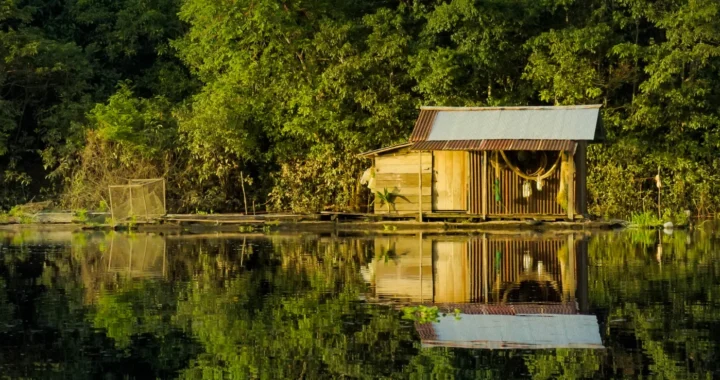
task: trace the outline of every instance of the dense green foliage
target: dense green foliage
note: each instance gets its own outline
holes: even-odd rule
[[[701,214],[714,213],[720,204],[718,149],[720,145],[720,4],[714,0],[416,0],[412,1],[310,0],[304,1],[246,0],[235,1],[179,0],[66,1],[2,0],[0,7],[0,184],[0,208],[38,196],[57,198],[70,207],[94,208],[106,197],[102,189],[109,183],[121,183],[129,176],[166,176],[173,211],[203,210],[234,211],[243,209],[243,184],[249,201],[268,208],[301,211],[329,208],[352,209],[366,203],[367,192],[357,182],[367,163],[355,157],[358,152],[406,140],[420,105],[603,104],[607,141],[590,147],[590,210],[599,215],[625,216],[652,208],[658,194],[651,177],[661,171],[663,207],[674,213],[688,208]]]

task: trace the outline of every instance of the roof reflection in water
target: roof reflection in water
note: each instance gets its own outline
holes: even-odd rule
[[[375,301],[397,303],[406,307],[421,305],[438,308],[439,314],[434,321],[417,321],[416,327],[424,346],[447,346],[477,348],[603,348],[596,316],[581,314],[588,312],[587,295],[587,242],[575,235],[528,236],[494,235],[487,234],[478,237],[420,236],[401,236],[379,237],[375,242],[376,258],[364,273],[373,290],[371,296]]]

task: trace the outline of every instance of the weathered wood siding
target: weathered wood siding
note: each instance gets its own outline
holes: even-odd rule
[[[432,153],[409,152],[405,151],[392,154],[375,157],[375,182],[374,191],[381,192],[385,189],[395,194],[395,204],[391,209],[391,213],[419,213],[418,200],[422,201],[423,212],[430,212],[432,205],[431,201],[432,167]],[[383,214],[387,213],[387,205],[381,205],[378,200],[374,205],[374,213]],[[419,188],[419,171],[422,166],[422,189]]]
[[[406,150],[375,157],[375,182],[374,191],[381,192],[385,189],[395,194],[395,203],[390,213],[411,214],[420,212],[418,202],[422,202],[423,213],[449,211],[466,211],[470,214],[483,215],[483,183],[485,183],[486,215],[490,217],[505,217],[509,218],[533,216],[568,217],[568,211],[563,209],[557,201],[561,171],[557,169],[551,177],[546,179],[542,190],[537,190],[535,181],[531,181],[533,194],[527,199],[522,196],[522,187],[525,180],[517,176],[509,168],[501,168],[498,177],[490,163],[486,167],[486,181],[483,181],[483,152],[476,151],[468,152],[459,151],[411,152]],[[580,147],[573,160],[578,169],[569,183],[569,190],[574,192],[575,214],[585,213],[587,198],[584,192],[586,171],[584,164],[584,151]],[[387,213],[387,207],[378,201],[374,206],[374,213],[379,214]],[[495,201],[494,181],[497,177],[500,184],[500,202]],[[422,166],[421,177],[417,175]]]
[[[483,194],[482,187],[483,181],[482,177],[483,173],[483,152],[477,151],[469,152],[469,188],[468,201],[469,213],[479,215],[483,213],[482,206],[483,199],[482,198]],[[493,194],[488,192],[485,194]]]
[[[467,180],[468,174],[467,170],[468,152],[462,151],[435,151],[433,154],[433,211],[463,211],[467,210]]]

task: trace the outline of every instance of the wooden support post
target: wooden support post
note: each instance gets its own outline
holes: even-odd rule
[[[111,267],[113,252],[113,250],[115,238],[116,235],[110,235],[113,237],[111,237],[109,250],[108,263],[107,270],[110,271]]]
[[[465,160],[464,166],[465,172],[465,205],[466,213],[471,214],[472,212],[470,205],[471,205],[470,200],[472,196],[471,190],[471,161],[470,152],[464,152]]]
[[[166,182],[164,177],[163,176],[162,183],[163,202],[163,215],[167,214],[166,195]]]
[[[567,258],[561,259],[561,268],[562,290],[564,302],[575,301],[577,282],[576,252],[575,235],[573,234],[568,234],[567,241],[567,245],[568,251]]]
[[[113,201],[112,196],[112,188],[110,187],[108,187],[109,196],[110,206],[111,218],[114,224],[115,220],[115,217]]]
[[[576,289],[576,297],[578,304],[580,313],[589,313],[589,279],[588,268],[589,264],[588,259],[588,244],[587,239],[583,238],[577,242],[576,251],[577,284]]]
[[[244,178],[242,170],[240,173],[241,179],[241,185],[243,194],[244,204],[245,215],[248,215],[248,211],[246,195],[244,185]]]
[[[579,141],[575,155],[575,162],[577,170],[576,179],[576,187],[577,191],[576,196],[578,206],[576,212],[584,216],[587,215],[587,141]]]
[[[658,189],[658,199],[657,204],[658,214],[658,218],[662,219],[661,202],[661,188],[662,190],[660,175],[660,171],[661,169],[659,165],[658,168],[658,173],[656,179],[656,186]]]
[[[483,290],[483,294],[484,298],[483,302],[489,302],[489,278],[488,263],[489,259],[488,244],[488,239],[487,234],[483,234],[482,241],[482,272]]]
[[[129,239],[129,250],[128,269],[129,274],[131,274],[132,270],[132,261],[134,249],[134,243],[135,239]]]
[[[143,185],[141,188],[141,190],[143,198],[143,205],[145,216],[145,221],[149,221],[149,215],[147,205],[146,192],[147,194],[147,186]]]
[[[128,186],[129,192],[129,196],[130,210],[129,217],[132,218],[134,217],[133,198],[132,186]]]
[[[424,301],[423,298],[422,290],[423,286],[422,282],[423,278],[422,271],[423,249],[423,235],[421,231],[418,235],[419,237],[419,268],[420,290],[420,300],[421,304]]]
[[[483,151],[481,166],[482,164],[481,173],[481,211],[483,219],[487,219],[488,207],[488,172],[487,168],[488,164],[488,155],[487,151]]]
[[[163,240],[163,254],[162,273],[164,279],[166,276],[166,265],[167,245],[167,241],[165,240]]]
[[[567,183],[567,206],[568,218],[573,221],[575,214],[575,171],[574,158],[568,157],[567,164],[568,168],[566,181]],[[570,152],[567,153],[570,154]]]
[[[422,222],[423,221],[422,212],[422,195],[423,197],[422,188],[422,171],[423,173],[422,160],[423,154],[422,152],[418,152],[419,161],[418,182],[418,222]]]

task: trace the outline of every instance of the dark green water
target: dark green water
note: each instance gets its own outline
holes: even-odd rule
[[[404,236],[398,237],[291,235],[247,236],[240,235],[168,236],[140,234],[0,233],[0,378],[38,378],[87,379],[104,378],[274,379],[365,378],[566,378],[716,378],[720,373],[720,253],[717,236],[709,231],[663,233],[630,231],[592,235],[478,236]],[[516,315],[532,309],[536,316],[564,313],[570,322],[591,316],[592,323],[581,328],[571,323],[557,334],[571,336],[569,342],[549,341],[518,345],[515,335],[528,333]],[[499,314],[494,321],[512,330],[501,339],[473,324],[478,313]],[[582,336],[600,336],[600,348],[572,346]],[[459,338],[449,339],[437,319],[462,327]]]

